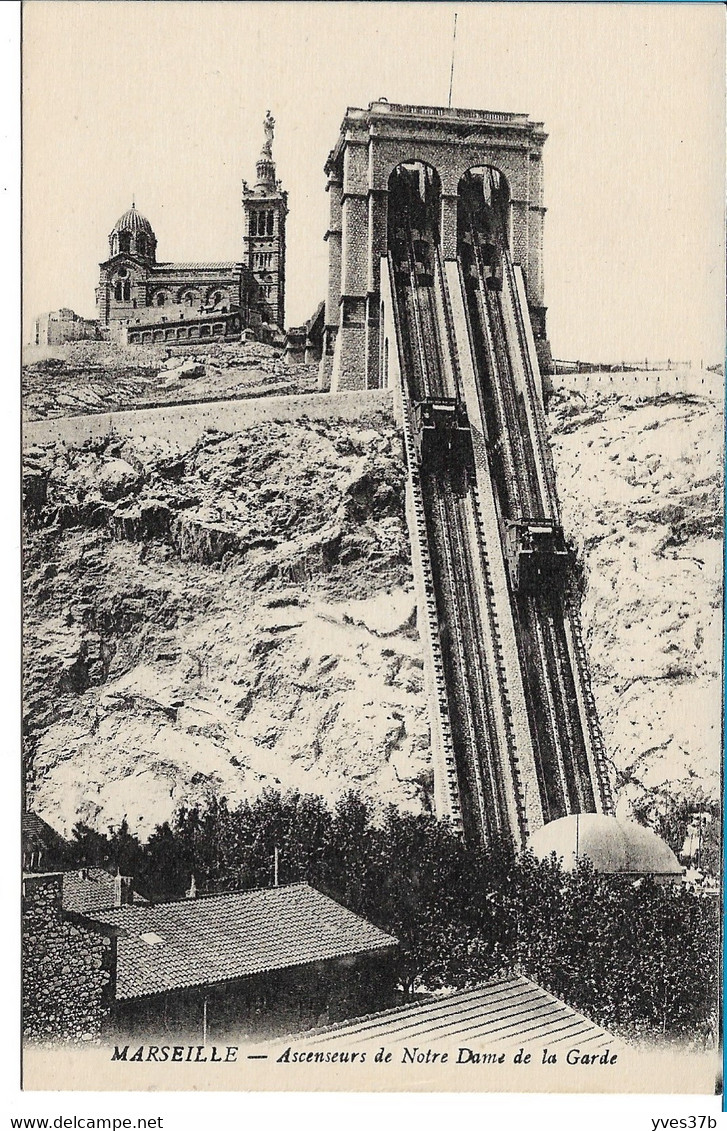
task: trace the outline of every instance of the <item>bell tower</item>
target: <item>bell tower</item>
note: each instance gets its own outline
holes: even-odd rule
[[[251,188],[245,180],[242,185],[242,201],[244,217],[243,261],[259,286],[259,295],[256,305],[264,320],[284,331],[285,327],[285,229],[287,212],[287,192],[281,189],[281,181],[276,179],[276,166],[272,154],[275,120],[269,110],[263,122],[265,138],[256,166],[256,184]]]

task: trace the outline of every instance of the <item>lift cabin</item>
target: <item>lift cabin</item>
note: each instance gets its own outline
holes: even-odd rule
[[[417,286],[434,286],[434,272],[433,265],[434,253],[430,243],[423,235],[412,232],[412,247],[414,266],[414,278]]]
[[[562,592],[571,573],[573,562],[573,553],[567,544],[562,529],[558,524],[546,521],[534,522],[522,522],[508,521],[506,525],[506,535],[505,544],[507,565],[513,592],[520,593]]]
[[[463,402],[455,398],[429,398],[415,403],[413,407],[414,436],[418,459],[421,466],[430,467],[446,463],[461,467],[470,467],[473,462],[471,437],[466,408]]]

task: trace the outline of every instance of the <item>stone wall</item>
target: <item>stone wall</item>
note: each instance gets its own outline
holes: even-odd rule
[[[137,439],[155,438],[192,445],[208,430],[235,431],[268,421],[293,421],[305,418],[329,420],[364,420],[373,413],[391,413],[391,393],[384,389],[324,396],[313,394],[185,404],[154,408],[77,416],[30,422],[23,428],[23,442],[26,447],[59,440],[73,446],[112,435]]]
[[[530,121],[526,115],[391,104],[385,101],[372,103],[367,110],[349,108],[341,128],[341,135],[326,165],[331,196],[331,219],[329,231],[329,281],[326,320],[330,340],[332,327],[338,327],[335,353],[326,350],[320,369],[320,388],[336,391],[380,387],[378,325],[370,315],[366,321],[367,337],[364,341],[363,297],[369,295],[369,308],[378,309],[380,261],[387,244],[387,200],[391,173],[400,162],[422,161],[438,173],[441,189],[440,244],[444,260],[456,259],[459,181],[467,170],[488,164],[498,169],[507,180],[511,204],[512,252],[514,261],[522,266],[529,306],[539,311],[542,333],[545,337],[542,258],[544,221],[542,151],[546,136],[540,123]],[[337,212],[340,192],[341,218]]]
[[[62,912],[62,873],[25,877],[23,888],[22,991],[22,1018],[24,1039],[34,1041],[90,1042],[100,1039],[102,1026],[109,1014],[112,978],[112,940],[94,932]]]
[[[651,399],[667,394],[684,394],[708,397],[721,402],[724,397],[724,378],[722,374],[696,368],[683,368],[670,370],[611,372],[606,371],[557,373],[552,376],[553,386],[556,392],[560,390],[581,393],[588,402],[612,395]]]

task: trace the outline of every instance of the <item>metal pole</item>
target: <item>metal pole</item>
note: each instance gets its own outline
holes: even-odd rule
[[[277,845],[274,849],[274,887],[279,886],[278,879],[279,852]]]
[[[452,93],[455,49],[456,34],[457,18],[457,10],[454,14],[453,32],[452,51],[450,75],[449,93],[448,100],[448,108],[451,108],[452,102]]]

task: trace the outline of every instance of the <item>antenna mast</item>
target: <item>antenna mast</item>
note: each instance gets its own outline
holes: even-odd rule
[[[455,53],[456,30],[457,24],[457,12],[455,9],[454,16],[453,29],[452,50],[450,74],[450,78],[448,102],[448,108],[451,108],[452,102],[452,90]]]

